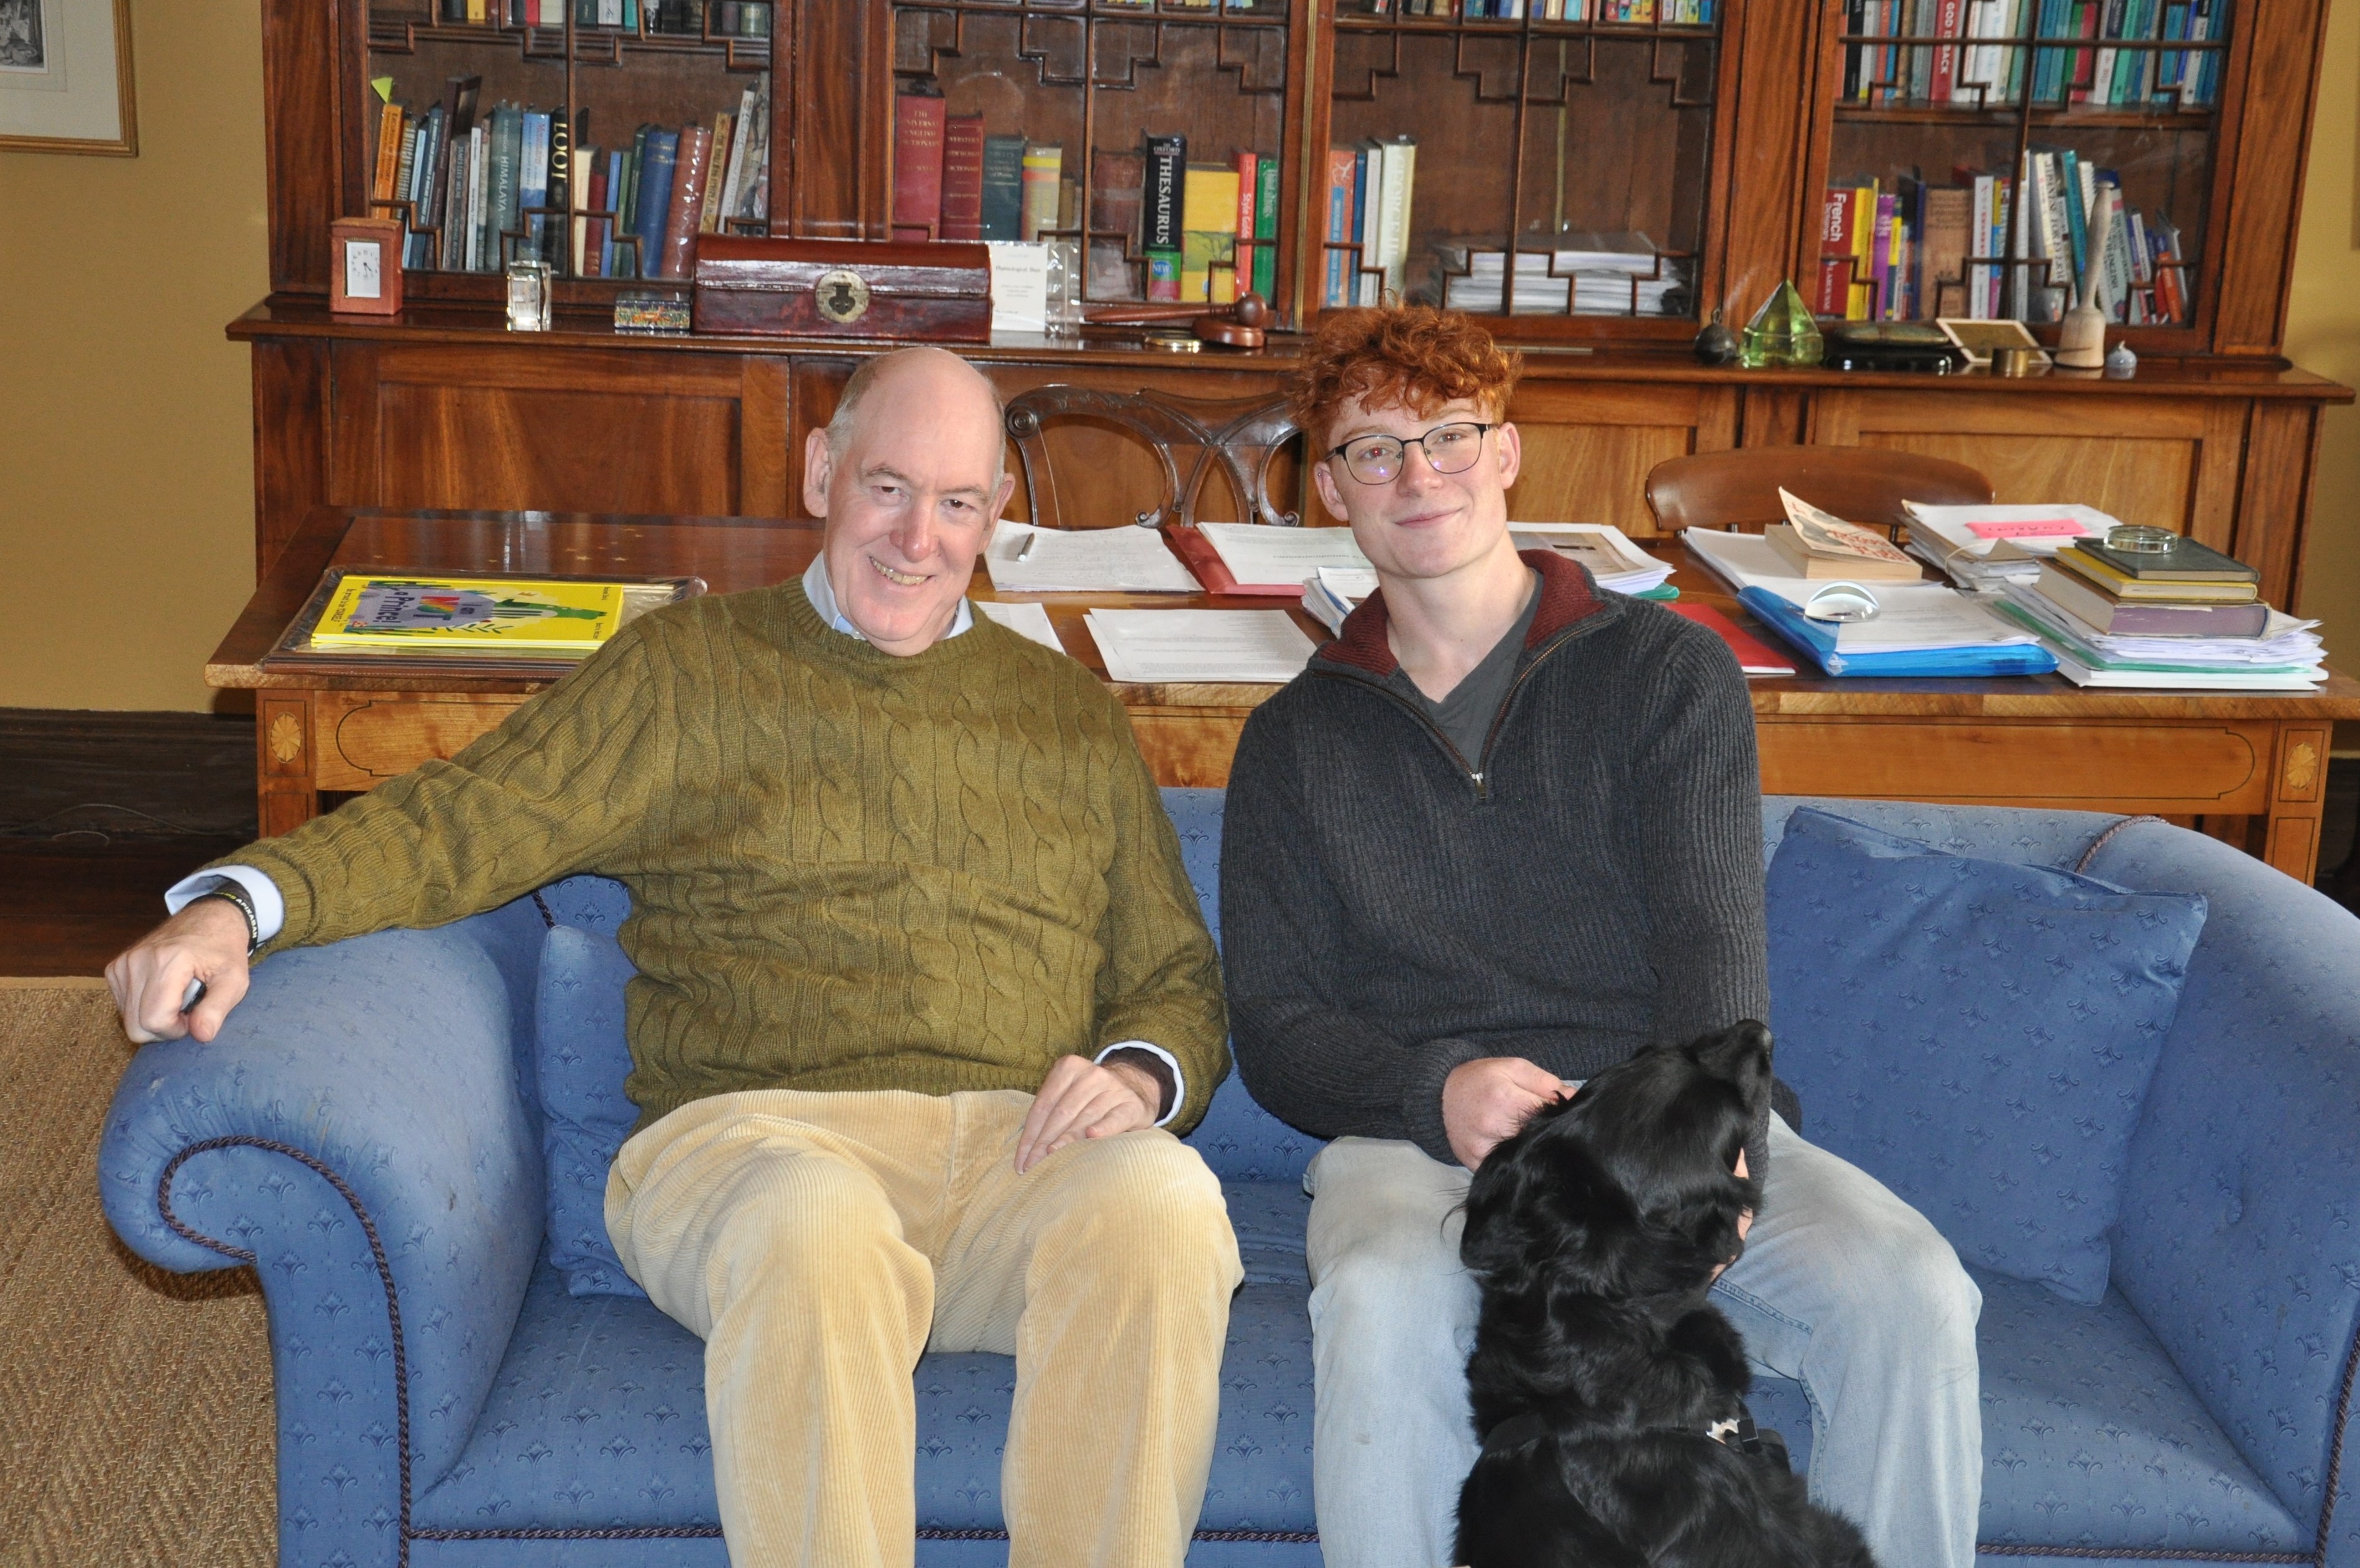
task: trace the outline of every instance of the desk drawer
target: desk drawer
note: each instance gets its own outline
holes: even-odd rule
[[[321,692],[312,700],[312,745],[315,788],[331,792],[364,792],[431,759],[446,759],[497,727],[530,697],[514,695],[442,696]]]
[[[1980,719],[1783,718],[1756,716],[1764,793],[2180,815],[2265,813],[2270,806],[2268,765],[2276,727],[2266,721],[2094,721],[2051,723]]]

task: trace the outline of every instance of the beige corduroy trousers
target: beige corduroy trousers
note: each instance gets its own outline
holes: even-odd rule
[[[1011,1568],[1181,1564],[1210,1469],[1229,1299],[1243,1275],[1218,1181],[1196,1153],[1160,1129],[1074,1144],[1018,1176],[1012,1154],[1032,1095],[1012,1091],[948,1094],[756,1091],[716,1095],[684,1105],[628,1140],[610,1172],[605,1216],[621,1261],[659,1307],[705,1339],[707,1404],[721,1521],[734,1568],[887,1568],[913,1561],[914,1365],[923,1349],[1013,1354],[1018,1381],[1001,1479]]]

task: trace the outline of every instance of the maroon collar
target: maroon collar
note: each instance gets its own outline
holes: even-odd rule
[[[1540,573],[1539,602],[1524,642],[1525,650],[1535,649],[1560,630],[1604,609],[1584,569],[1546,548],[1518,552],[1519,558]],[[1319,650],[1318,657],[1383,679],[1399,667],[1387,636],[1389,620],[1381,589],[1371,595],[1345,620],[1338,637]]]

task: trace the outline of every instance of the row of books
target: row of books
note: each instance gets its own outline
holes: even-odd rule
[[[2222,50],[2115,48],[2115,42],[2218,40],[2227,15],[2227,0],[1847,0],[1846,30],[1854,35],[1957,38],[1954,44],[1854,43],[1847,48],[1842,102],[1873,106],[1949,104],[1969,109],[2021,103],[2028,74],[2035,104],[2201,110],[2217,98]],[[2028,21],[2032,39],[2088,40],[2075,48],[2027,43]]]
[[[639,126],[628,150],[588,146],[589,110],[576,107],[572,115],[504,103],[479,117],[480,77],[451,77],[442,102],[420,115],[399,100],[383,104],[372,186],[372,209],[410,214],[402,264],[413,268],[495,272],[519,258],[567,263],[579,277],[684,277],[694,235],[724,229],[730,221],[768,216],[767,99],[759,82],[746,86],[737,113],[721,112],[710,126]]]
[[[1889,189],[1869,177],[1826,188],[1814,313],[1852,320],[1916,320],[1939,316],[2057,321],[2086,275],[2099,308],[2115,322],[2141,325],[2184,324],[2189,318],[2187,263],[2180,229],[2160,214],[2151,215],[2123,202],[2120,175],[2082,159],[2070,148],[2028,150],[2020,177],[1960,168],[1947,187],[1904,175]]]
[[[1566,21],[1648,25],[1712,25],[1717,21],[1718,0],[1362,0],[1359,8],[1366,15],[1428,16],[1472,19]]]
[[[1089,176],[1087,294],[1094,300],[1229,303],[1239,296],[1239,276],[1267,299],[1274,294],[1280,166],[1275,156],[1240,148],[1226,162],[1191,161],[1185,135],[1148,135],[1138,150],[1093,148]],[[1082,192],[1061,144],[1030,142],[1022,135],[988,135],[983,115],[948,115],[946,102],[929,81],[897,94],[892,213],[893,238],[961,242],[1035,241],[1076,233]]]
[[[1330,147],[1327,166],[1322,304],[1328,307],[1376,305],[1386,295],[1402,296],[1407,280],[1417,142],[1406,134]]]
[[[771,34],[771,0],[644,0],[645,32],[654,35],[694,37],[707,36],[764,38]],[[559,27],[565,24],[566,0],[439,0],[436,19],[444,25],[503,25],[510,27]],[[639,32],[642,24],[642,0],[573,0],[574,21],[576,27],[602,27]]]

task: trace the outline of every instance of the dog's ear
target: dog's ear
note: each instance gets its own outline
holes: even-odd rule
[[[1537,1113],[1518,1134],[1496,1146],[1475,1174],[1465,1206],[1466,1221],[1460,1249],[1464,1266],[1495,1285],[1513,1289],[1530,1286],[1539,1276],[1568,1277],[1584,1288],[1596,1288],[1621,1271],[1618,1240],[1636,1241],[1640,1225],[1629,1195],[1598,1162],[1570,1123],[1561,1125],[1553,1107]]]

